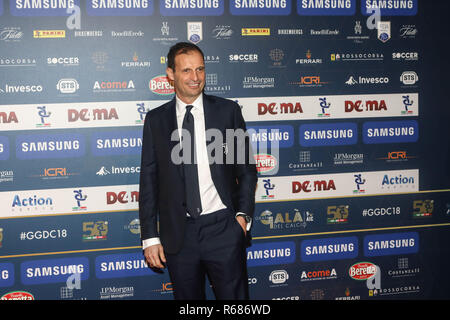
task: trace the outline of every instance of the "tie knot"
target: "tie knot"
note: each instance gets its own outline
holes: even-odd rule
[[[193,105],[187,105],[186,108],[186,112],[190,112],[193,107]]]

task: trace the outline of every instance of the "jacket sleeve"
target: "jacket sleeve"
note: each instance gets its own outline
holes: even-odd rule
[[[253,218],[255,206],[255,193],[257,181],[257,172],[253,152],[248,134],[247,135],[245,122],[242,115],[240,107],[237,103],[235,103],[234,116],[234,122],[235,130],[242,129],[245,133],[245,139],[237,139],[236,144],[236,155],[237,157],[235,165],[235,172],[237,183],[238,193],[238,207],[236,211],[244,213],[252,218]]]
[[[158,168],[152,132],[150,124],[150,111],[146,116],[143,129],[140,178],[139,187],[139,214],[141,233],[141,240],[145,240],[150,238],[159,237],[157,225],[158,207]]]

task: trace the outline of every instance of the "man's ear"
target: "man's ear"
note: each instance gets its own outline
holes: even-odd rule
[[[168,67],[166,69],[166,73],[170,81],[174,81],[174,70],[172,68]]]

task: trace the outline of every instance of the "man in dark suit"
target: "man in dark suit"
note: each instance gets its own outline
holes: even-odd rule
[[[200,48],[190,43],[181,42],[171,47],[168,56],[167,76],[174,86],[176,95],[173,100],[147,113],[144,124],[140,180],[139,214],[144,255],[150,267],[159,268],[167,266],[174,290],[174,299],[205,299],[205,279],[207,275],[217,299],[248,299],[248,282],[245,247],[249,245],[251,220],[253,216],[257,175],[248,136],[230,135],[230,131],[244,133],[246,129],[239,105],[233,101],[204,94],[205,78],[204,56]]]

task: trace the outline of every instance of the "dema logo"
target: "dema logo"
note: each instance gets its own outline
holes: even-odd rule
[[[224,5],[225,1],[215,0],[198,0],[194,1],[190,0],[159,0],[160,10],[161,16],[218,16],[224,14]]]
[[[407,232],[405,233],[395,233],[387,234],[369,235],[364,237],[364,255],[367,257],[379,256],[408,254],[417,253],[419,250],[419,236],[417,232]]]
[[[23,285],[31,285],[49,283],[67,282],[68,278],[74,274],[80,275],[80,280],[87,280],[89,277],[89,262],[87,257],[80,257],[78,258],[67,258],[44,260],[38,260],[28,261],[21,264],[21,277]]]
[[[253,244],[251,247],[247,248],[247,264],[249,267],[256,266],[270,265],[285,264],[293,263],[296,257],[295,250],[295,243],[291,241],[285,242],[274,242],[258,244]]]
[[[300,133],[300,145],[305,147],[318,146],[348,145],[356,144],[358,137],[356,123],[330,123],[326,124],[311,124],[301,125],[299,129]]]
[[[104,255],[98,256],[95,260],[95,269],[96,277],[100,279],[113,278],[118,278],[134,276],[141,276],[156,275],[157,273],[153,272],[148,266],[141,252],[136,253]]]
[[[97,0],[87,1],[87,11],[88,15],[93,16],[149,16],[153,14],[154,9],[153,7],[154,5],[152,0],[135,0],[131,1],[123,0],[111,1]]]
[[[80,0],[68,0],[64,1],[46,0],[17,0],[13,1],[10,1],[10,11],[13,16],[67,16],[75,10],[75,6],[80,6]]]
[[[345,16],[354,15],[356,11],[356,0],[339,0],[334,1],[326,0],[297,0],[297,13],[302,16]]]
[[[331,238],[307,240],[302,241],[300,251],[301,249],[301,257],[302,261],[307,262],[330,260],[349,259],[354,258],[358,256],[358,241],[357,237],[343,237],[341,238]]]
[[[291,12],[292,0],[266,1],[257,1],[239,0],[230,1],[230,11],[232,15],[265,15],[274,16],[289,15]]]
[[[92,140],[95,142],[92,145],[92,154],[96,156],[123,155],[140,154],[142,145],[142,134],[141,130],[133,130],[131,131],[123,131],[105,132],[97,133],[92,136]]]
[[[404,121],[383,121],[365,122],[363,125],[363,142],[366,144],[395,143],[410,142],[415,142],[418,140],[419,132],[418,124],[416,120],[406,120]]]
[[[417,14],[418,8],[418,0],[361,0],[361,11],[363,15],[371,15],[378,7],[380,10],[380,16],[412,16]]]
[[[71,158],[80,157],[85,154],[85,148],[86,144],[84,135],[78,134],[35,134],[33,135],[18,135],[16,139],[16,154],[17,158],[22,160],[35,159],[64,158]]]

